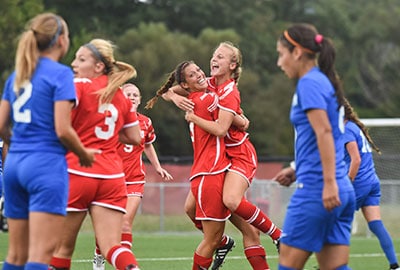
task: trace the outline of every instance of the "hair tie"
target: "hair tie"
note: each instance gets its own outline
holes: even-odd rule
[[[323,41],[324,38],[323,35],[319,34],[317,34],[314,39],[317,44],[320,45]]]

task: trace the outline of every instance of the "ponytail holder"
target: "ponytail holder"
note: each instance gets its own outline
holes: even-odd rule
[[[316,38],[314,39],[317,44],[320,45],[323,41],[324,37],[322,36],[324,35],[318,34],[314,37]]]

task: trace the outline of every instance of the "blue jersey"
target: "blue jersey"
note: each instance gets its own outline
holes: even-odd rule
[[[322,164],[315,134],[307,117],[307,111],[313,109],[320,109],[326,111],[332,128],[332,132],[336,151],[336,179],[339,187],[344,186],[340,189],[343,191],[352,189],[348,179],[344,159],[344,146],[343,142],[344,124],[344,110],[338,106],[334,88],[328,78],[317,67],[313,67],[309,72],[299,79],[295,93],[293,97],[290,118],[295,130],[295,154],[297,187],[299,187],[298,192],[302,193],[303,191],[307,194],[321,194],[323,187],[323,175]]]
[[[350,121],[347,121],[345,128],[344,144],[351,142],[356,142],[357,144],[361,160],[360,166],[357,174],[353,182],[354,185],[370,185],[377,180],[373,157],[370,145],[362,131],[356,124]],[[348,170],[350,165],[351,159],[349,153],[345,149],[345,160]]]
[[[25,83],[17,97],[13,89],[15,77],[15,72],[10,76],[6,82],[3,94],[3,98],[9,102],[12,108],[11,116],[13,125],[12,134],[9,152],[25,152],[40,151],[66,154],[66,150],[56,135],[54,121],[54,104],[56,101],[69,100],[75,100],[76,97],[72,70],[68,67],[52,60],[48,58],[40,57],[36,68],[30,82]]]

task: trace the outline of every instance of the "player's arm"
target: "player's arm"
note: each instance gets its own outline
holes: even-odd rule
[[[139,124],[138,124],[131,126],[121,129],[119,133],[119,141],[123,144],[138,145],[141,143],[140,128]]]
[[[58,137],[62,144],[71,151],[79,157],[80,165],[86,167],[90,167],[94,161],[95,157],[94,155],[100,153],[100,150],[94,149],[85,148],[71,124],[71,110],[74,103],[70,101],[66,100],[56,101],[54,105],[54,112],[55,130]]]
[[[359,169],[361,162],[361,158],[358,147],[356,141],[352,141],[350,142],[349,142],[345,145],[348,153],[349,153],[350,159],[351,159],[349,168],[348,175],[352,182],[355,178],[359,170]]]
[[[246,131],[248,129],[250,122],[246,117],[244,114],[239,114],[235,115],[233,120],[232,125],[236,126],[239,129],[243,131]]]
[[[312,127],[316,137],[318,147],[322,165],[323,173],[323,178],[324,184],[322,198],[324,207],[329,211],[336,207],[340,205],[340,201],[337,183],[336,180],[336,170],[335,149],[334,140],[332,132],[332,128],[329,121],[328,116],[326,111],[319,109],[313,109],[307,111],[307,117]]]
[[[2,138],[4,142],[4,144],[9,144],[11,135],[11,127],[10,116],[11,108],[10,103],[6,100],[4,99],[0,101],[0,135]]]
[[[189,99],[187,97],[189,93],[179,85],[174,85],[176,86],[171,87],[167,92],[162,95],[162,98],[167,101],[171,101],[179,108],[184,111],[193,110],[194,106],[194,103]]]
[[[156,152],[154,148],[153,144],[145,144],[144,151],[145,155],[156,170],[158,174],[162,177],[164,181],[168,181],[173,180],[173,177],[169,174],[167,170],[163,169],[160,163]]]
[[[214,121],[206,120],[194,114],[193,111],[187,112],[186,113],[185,118],[188,122],[192,122],[207,132],[215,136],[222,137],[224,137],[227,133],[227,132],[233,121],[234,115],[232,112],[220,109],[218,117],[218,120]]]

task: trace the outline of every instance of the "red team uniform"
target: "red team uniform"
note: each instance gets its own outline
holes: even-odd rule
[[[196,220],[211,220],[222,221],[227,220],[230,216],[230,212],[223,203],[222,196],[223,185],[226,171],[230,166],[230,162],[225,153],[225,148],[224,139],[219,137],[214,136],[192,123],[189,124],[194,155],[193,158],[193,163],[190,174],[191,190],[196,200]],[[195,104],[194,113],[198,116],[204,119],[214,121],[218,118],[218,97],[213,92],[193,92],[188,96]]]
[[[227,154],[231,161],[232,165],[229,169],[229,171],[233,171],[243,176],[247,180],[249,185],[250,185],[256,171],[257,165],[257,155],[254,146],[249,140],[249,135],[247,132],[239,130],[235,125],[231,125],[225,137],[225,142]],[[231,79],[227,81],[223,84],[218,86],[215,85],[215,78],[212,77],[208,79],[209,89],[217,94],[219,98],[219,105],[220,109],[232,112],[235,115],[243,113],[240,107],[241,102],[240,93],[237,88],[235,80]]]
[[[98,102],[92,101],[97,98],[98,89],[102,89],[107,86],[108,78],[105,74],[94,79],[75,79],[75,83],[77,94],[77,106],[72,112],[72,125],[86,147],[97,149],[101,150],[101,154],[96,155],[96,159],[92,167],[80,167],[78,157],[71,153],[67,153],[68,170],[70,177],[70,190],[68,206],[68,211],[87,211],[91,204],[96,204],[118,210],[125,213],[125,207],[127,198],[124,173],[122,159],[118,154],[116,146],[119,140],[118,133],[122,128],[130,127],[138,124],[137,114],[132,108],[132,103],[126,97],[121,89],[117,91],[110,104],[104,104],[100,106]]]
[[[143,114],[137,113],[137,117],[139,122],[140,128],[141,137],[142,139],[140,145],[135,146],[127,144],[123,144],[119,143],[117,149],[119,154],[122,159],[126,180],[127,190],[128,196],[134,196],[143,197],[145,180],[145,166],[142,159],[142,154],[145,148],[145,144],[152,144],[156,139],[155,131],[154,130],[151,119]]]

